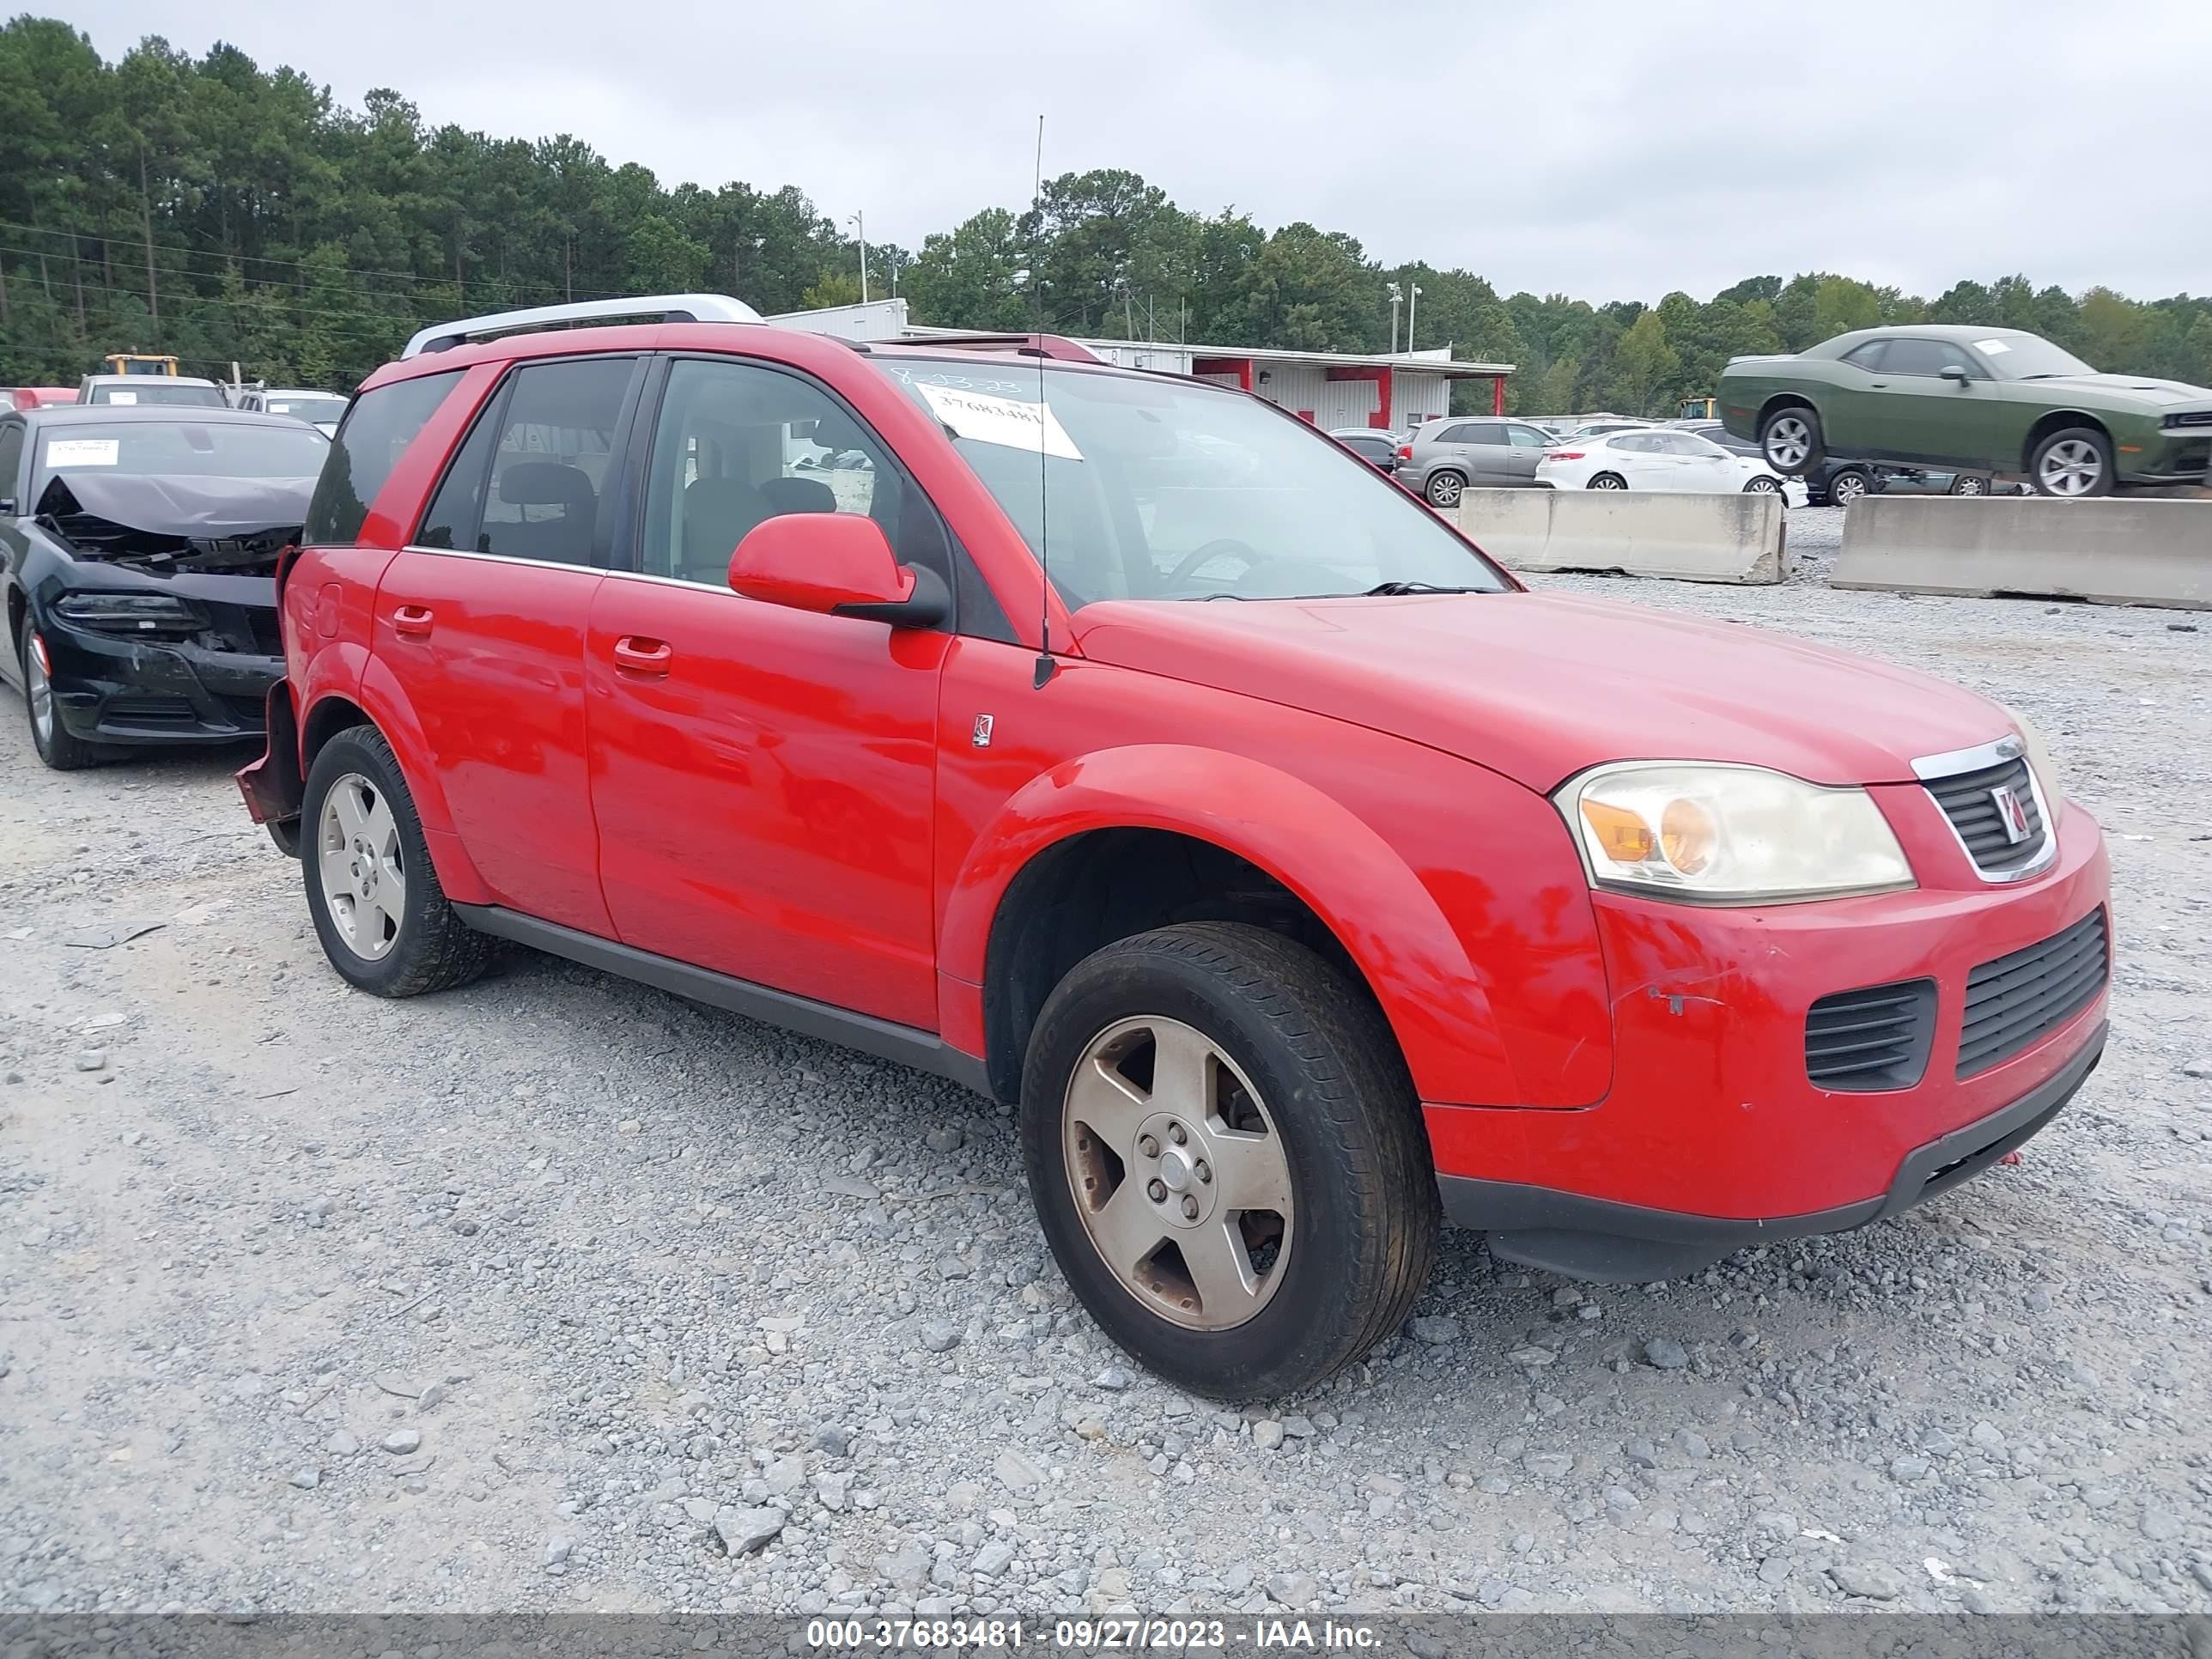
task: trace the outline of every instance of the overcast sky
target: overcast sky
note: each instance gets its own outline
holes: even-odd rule
[[[1678,287],[1701,299],[1747,274],[1830,269],[1930,295],[1957,278],[2019,272],[2075,289],[2102,282],[2139,298],[2212,290],[2212,3],[2157,0],[2101,9],[2033,0],[1818,4],[1588,0],[1402,0],[1376,8],[1301,0],[1129,0],[1080,5],[899,0],[763,5],[753,0],[663,0],[625,9],[599,0],[388,0],[343,7],[283,0],[74,0],[56,7],[112,58],[151,32],[197,55],[220,37],[269,66],[289,63],[353,106],[377,85],[412,98],[428,120],[531,137],[566,131],[668,182],[797,184],[827,213],[910,246],[982,207],[1027,202],[1041,111],[1046,172],[1131,167],[1193,211],[1237,205],[1271,228],[1298,218],[1358,236],[1371,258],[1463,265],[1512,290],[1652,300]]]

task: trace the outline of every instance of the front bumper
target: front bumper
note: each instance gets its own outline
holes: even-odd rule
[[[1453,1176],[1438,1177],[1444,1212],[1453,1224],[1487,1230],[1489,1249],[1499,1259],[1601,1283],[1639,1283],[1677,1278],[1698,1272],[1735,1250],[1778,1240],[1844,1231],[1893,1217],[1989,1168],[2040,1131],[2069,1102],[2102,1057],[2106,1030],[2100,1020],[2087,1041],[2056,1074],[2001,1110],[1915,1148],[1905,1157],[1886,1193],[1827,1211],[1753,1220],[1708,1217],[1622,1204],[1538,1188]]]
[[[283,658],[211,648],[199,641],[106,634],[47,618],[38,628],[47,650],[58,717],[70,732],[86,741],[122,744],[216,742],[259,737],[264,732],[264,708],[269,688],[284,675]]]
[[[2117,444],[2118,472],[2121,483],[2143,485],[2185,485],[2203,483],[2212,474],[2212,428],[2160,428],[2136,447],[2124,441]]]
[[[1595,1106],[1570,1109],[1427,1104],[1424,1115],[1449,1211],[1460,1224],[1502,1233],[1583,1234],[1600,1243],[1544,1243],[1547,1262],[1663,1278],[1667,1252],[1626,1246],[1697,1244],[1709,1261],[1748,1240],[1852,1227],[1891,1210],[1935,1148],[1975,1142],[1935,1162],[1952,1163],[2003,1138],[2031,1098],[2055,1109],[2086,1075],[2102,1044],[2108,981],[2020,1046],[1985,1063],[1962,1048],[1970,976],[1990,963],[2051,940],[2109,903],[2109,872],[2099,826],[2077,805],[2063,810],[2053,861],[2033,878],[2002,884],[1982,881],[1925,791],[1916,786],[1879,786],[1874,792],[1924,884],[1911,890],[1767,908],[1705,908],[1602,892],[1593,896],[1610,991],[1615,1054],[1610,1089]],[[1899,1087],[1824,1088],[1808,1074],[1807,1018],[1814,1006],[1837,994],[1924,979],[1936,986],[1931,1031],[1918,1080]]]

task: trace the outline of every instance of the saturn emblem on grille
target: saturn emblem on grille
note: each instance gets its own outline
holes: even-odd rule
[[[2008,844],[2017,845],[2028,840],[2032,833],[2024,805],[2014,789],[2008,786],[1999,786],[1989,791]]]

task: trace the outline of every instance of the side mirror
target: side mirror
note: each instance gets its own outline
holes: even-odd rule
[[[950,607],[944,584],[933,573],[900,567],[880,526],[867,517],[854,514],[806,513],[778,515],[763,521],[746,534],[732,552],[728,584],[747,599],[818,613],[864,618],[906,628],[929,627],[943,620]]]
[[[1963,388],[1970,378],[1965,368],[1957,364],[1946,364],[1940,371],[1940,377]]]

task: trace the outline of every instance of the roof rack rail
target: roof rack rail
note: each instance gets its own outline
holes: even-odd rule
[[[1043,333],[980,332],[911,337],[882,343],[928,349],[945,348],[1012,353],[1068,362],[1102,363],[1105,361],[1071,337]]]
[[[401,354],[403,359],[458,347],[475,339],[571,323],[631,318],[676,321],[758,323],[764,319],[753,307],[731,296],[713,294],[681,294],[607,299],[519,309],[436,325],[415,333]]]

